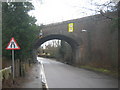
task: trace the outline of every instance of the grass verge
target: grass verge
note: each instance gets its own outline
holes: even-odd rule
[[[97,72],[98,72],[109,75],[113,77],[118,78],[118,72],[116,71],[110,70],[103,68],[98,68],[86,65],[84,66],[80,66],[80,68],[81,68],[94,71]],[[119,77],[120,77],[120,76],[119,75]]]

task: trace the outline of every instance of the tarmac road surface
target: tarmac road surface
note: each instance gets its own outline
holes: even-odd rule
[[[118,80],[112,77],[105,75],[101,73],[99,73],[92,71],[87,70],[79,68],[64,64],[60,62],[54,60],[38,57],[37,57],[39,62],[40,60],[43,63],[44,69],[45,74],[48,87],[49,88],[118,88]]]

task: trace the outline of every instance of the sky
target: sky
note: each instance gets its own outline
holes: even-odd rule
[[[93,9],[93,10],[97,8],[91,3],[97,3],[102,4],[111,0],[33,0],[30,2],[32,2],[35,8],[36,9],[28,13],[31,15],[36,17],[37,21],[36,23],[39,25],[41,24],[45,24],[45,25],[47,24],[59,22],[69,20],[83,17],[96,14],[94,11],[88,10],[88,9]],[[87,9],[85,8],[89,8]]]

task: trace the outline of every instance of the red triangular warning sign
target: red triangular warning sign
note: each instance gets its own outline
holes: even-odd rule
[[[8,44],[8,47],[7,45],[6,50],[19,50],[20,48],[15,39],[14,38],[13,36]]]

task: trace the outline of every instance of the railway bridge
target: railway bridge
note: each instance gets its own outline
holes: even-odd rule
[[[42,29],[42,31],[43,37],[38,39],[34,44],[33,48],[33,52],[35,53],[37,48],[42,44],[47,41],[50,40],[54,39],[58,39],[66,41],[72,47],[73,59],[72,57],[73,64],[77,65],[85,63],[88,63],[94,61],[100,61],[98,60],[104,61],[108,60],[112,63],[113,62],[112,59],[116,59],[116,53],[115,53],[117,49],[116,47],[117,43],[117,32],[116,28],[112,28],[113,22],[113,20],[109,19],[104,16],[100,14],[92,16],[90,16],[77,19],[65,21],[64,22],[56,23],[48,25],[45,25]],[[74,31],[72,32],[68,32],[68,25],[69,23],[73,23],[74,25]],[[108,17],[115,18],[117,17],[117,13],[115,12],[113,13],[106,13],[105,15]],[[112,34],[111,31],[114,31]],[[114,63],[116,62],[115,60]]]

